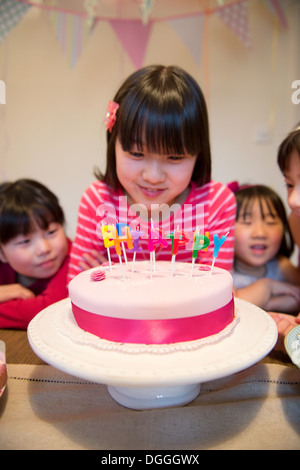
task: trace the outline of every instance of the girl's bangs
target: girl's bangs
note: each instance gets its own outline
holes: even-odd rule
[[[238,199],[238,195],[237,197],[237,213],[236,218],[238,219],[241,217],[245,220],[247,216],[248,215],[252,213],[252,209],[255,198],[253,197],[248,197],[240,201]]]
[[[49,224],[55,220],[54,215],[50,212],[48,208],[41,206],[42,207],[37,207],[29,211],[24,208],[20,208],[17,215],[15,212],[11,213],[9,211],[2,215],[1,232],[0,239],[1,243],[6,244],[10,240],[20,235],[24,235],[25,236],[35,231],[35,224],[37,224],[40,229],[45,230],[49,227]]]
[[[17,236],[22,235],[26,235],[36,230],[36,226],[43,230],[47,230],[50,223],[55,222],[64,225],[64,214],[56,196],[45,187],[36,181],[23,179],[19,180],[14,183],[9,183],[3,187],[0,193],[0,243],[5,244]]]
[[[33,221],[37,224],[39,228],[43,230],[47,230],[49,226],[52,222],[56,221],[57,219],[56,215],[49,210],[49,208],[48,208],[44,206],[40,207],[37,207],[32,210],[31,221]]]
[[[237,200],[237,218],[241,217],[245,220],[248,215],[252,213],[252,208],[255,201],[258,201],[259,203],[262,219],[264,219],[266,215],[264,211],[264,202],[267,207],[270,215],[274,218],[276,217],[277,213],[275,206],[270,196],[262,195],[255,193],[249,195],[246,197],[244,196],[241,201]]]
[[[124,114],[120,120],[122,124],[119,129],[119,139],[124,150],[128,152],[135,144],[139,150],[146,149],[152,153],[183,155],[185,154],[196,155],[201,151],[199,133],[196,133],[197,126],[194,125],[193,118],[186,113],[184,114],[180,109],[174,110],[174,103],[171,110],[163,109],[159,106],[153,109],[149,103],[143,103],[135,110],[128,110],[125,117]]]

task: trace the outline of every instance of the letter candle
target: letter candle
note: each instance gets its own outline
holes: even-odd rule
[[[133,248],[132,238],[131,238],[129,226],[126,224],[121,224],[117,223],[117,229],[115,232],[115,241],[114,239],[115,248],[117,255],[118,255],[121,266],[122,266],[123,278],[125,278],[125,277],[122,264],[121,253],[121,245],[122,243],[122,247],[126,266],[127,266],[127,259],[126,252],[124,246],[124,242],[126,242],[129,249]],[[123,227],[125,231],[125,235],[118,236],[119,231],[122,235],[122,227]]]
[[[167,235],[167,238],[171,238],[172,240],[172,263],[171,276],[173,276],[175,268],[175,260],[177,253],[178,255],[178,250],[179,246],[182,246],[186,244],[189,240],[189,235],[185,232],[181,230],[180,231],[178,226],[177,225],[177,229],[173,232]]]
[[[152,277],[152,269],[155,273],[155,255],[156,245],[159,244],[164,247],[167,247],[168,245],[167,241],[163,236],[162,230],[159,228],[154,226],[152,219],[150,219],[151,221],[150,235],[148,241],[148,249],[150,253],[151,275],[151,279]]]
[[[104,226],[102,222],[101,230],[103,238],[104,244],[107,250],[108,257],[110,269],[111,272],[112,270],[111,258],[110,253],[110,246],[112,246],[114,245],[113,236],[112,236],[112,240],[110,240],[109,234],[112,235],[112,231],[113,231],[114,227],[111,225]]]
[[[122,262],[121,255],[120,243],[116,243],[116,239],[118,239],[119,238],[117,232],[117,231],[114,225],[109,225],[105,226],[102,226],[101,229],[103,237],[104,242],[104,246],[107,248],[109,257],[110,266],[110,270],[112,270],[111,263],[109,248],[112,246],[116,247],[115,248],[117,256],[118,254],[120,264],[122,269],[123,279],[125,279],[125,274],[123,268]]]
[[[219,239],[218,235],[216,234],[213,235],[214,245],[213,258],[212,267],[211,265],[210,275],[212,275],[213,268],[215,263],[215,261],[218,256],[220,248],[224,243],[226,240],[229,233],[228,231],[226,234]]]
[[[191,270],[190,277],[192,277],[193,270],[196,259],[197,259],[199,250],[207,250],[208,247],[210,242],[209,241],[209,232],[205,232],[205,235],[199,234],[199,231],[198,226],[196,230],[194,233],[194,239],[192,257],[192,265]]]
[[[136,257],[136,253],[142,250],[141,249],[139,246],[139,240],[143,235],[144,237],[144,232],[143,232],[138,229],[137,230],[133,230],[131,231],[131,235],[133,238],[133,248],[129,251],[133,251],[133,255],[132,270],[133,273],[134,269],[134,265]]]
[[[152,235],[154,234],[153,227],[153,222],[151,218],[150,221],[151,219],[150,237],[149,235],[148,245],[148,249],[150,253],[150,276],[152,280],[153,267],[155,272],[155,247],[153,243],[151,243],[152,239]]]
[[[120,243],[122,244],[122,248],[126,266],[128,265],[127,257],[125,248],[124,243],[125,242],[126,242],[129,249],[133,249],[133,244],[131,236],[131,233],[128,224],[122,223],[118,223],[116,224],[117,228],[117,234],[115,242],[115,246],[116,246],[120,247]],[[122,230],[124,228],[125,233],[123,236],[123,232]]]

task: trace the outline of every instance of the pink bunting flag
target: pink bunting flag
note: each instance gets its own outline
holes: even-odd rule
[[[123,47],[126,51],[137,70],[142,67],[153,23],[150,21],[145,25],[139,20],[126,20],[112,19],[110,23]]]
[[[277,15],[278,18],[281,25],[285,28],[288,26],[287,21],[285,16],[282,2],[279,1],[281,0],[266,0],[266,3],[269,8],[273,14]]]
[[[251,45],[249,26],[248,15],[247,2],[245,1],[223,7],[217,10],[217,13],[224,22],[232,31],[243,43],[246,47],[250,47]]]

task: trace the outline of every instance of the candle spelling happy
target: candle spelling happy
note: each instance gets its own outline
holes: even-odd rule
[[[116,223],[117,228],[113,225],[102,226],[101,229],[104,245],[107,249],[110,267],[111,263],[109,250],[113,245],[122,266],[121,251],[122,247],[124,256],[127,266],[127,258],[124,245],[126,242],[128,250],[133,252],[133,259],[132,272],[137,252],[142,251],[139,245],[139,240],[146,234],[139,230],[131,230],[128,224],[120,223]],[[172,239],[172,251],[171,276],[175,271],[175,261],[179,248],[187,244],[190,239],[190,234],[183,230],[180,230],[178,225],[176,230],[168,234],[164,235],[163,231],[158,227],[154,225],[151,218],[151,225],[149,230],[148,247],[150,255],[151,279],[153,271],[155,273],[155,252],[158,245],[164,248],[168,248],[168,239]],[[206,251],[210,243],[209,236],[209,231],[204,234],[200,234],[198,227],[193,234],[192,259],[192,263],[190,276],[192,276],[193,268],[198,256],[200,250]],[[213,253],[213,259],[210,271],[211,276],[213,269],[217,257],[218,257],[220,249],[225,242],[229,233],[219,238],[218,234],[213,235],[214,248]]]

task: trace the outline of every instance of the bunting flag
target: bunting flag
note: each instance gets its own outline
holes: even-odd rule
[[[248,0],[234,0],[226,2],[222,0],[217,0],[218,6],[212,9],[202,7],[198,13],[173,16],[166,18],[151,18],[151,14],[154,9],[155,0],[136,0],[139,7],[141,18],[137,19],[112,19],[98,15],[99,5],[100,0],[82,0],[82,10],[63,10],[58,6],[59,2],[54,0],[49,0],[45,2],[40,0],[36,3],[32,0],[0,0],[0,42],[6,37],[12,28],[16,26],[31,6],[47,9],[63,52],[71,68],[75,66],[96,24],[103,21],[109,22],[117,37],[132,62],[137,69],[143,66],[144,59],[153,25],[157,21],[165,21],[172,27],[188,49],[197,64],[206,63],[206,59],[202,57],[207,52],[207,20],[211,14],[217,14],[220,18],[246,47],[251,46],[248,16]],[[288,27],[283,5],[284,0],[263,0],[274,16],[277,26]],[[208,7],[210,0],[206,0]]]
[[[84,17],[74,14],[56,11],[50,11],[50,19],[54,26],[56,33],[64,55],[72,69],[75,66],[91,33],[90,23]]]
[[[24,4],[18,2],[14,0],[0,0],[0,42],[8,35],[12,28],[16,26],[20,21],[26,13],[31,6]]]
[[[85,0],[84,3],[84,8],[87,14],[87,21],[89,28],[92,28],[94,25],[94,21],[95,23],[97,9],[99,1],[100,0]]]
[[[148,23],[150,14],[154,8],[155,0],[138,0],[138,1],[140,5],[140,11],[143,23],[143,24],[147,24]]]
[[[145,26],[140,20],[122,20],[114,19],[109,21],[119,40],[129,56],[134,65],[137,69],[141,68],[143,64],[144,58],[153,24],[152,21],[148,22]]]
[[[177,19],[173,19],[168,22],[178,35],[185,44],[193,56],[196,63],[201,64],[202,56],[203,33],[204,17],[202,14],[197,16]]]
[[[246,2],[240,2],[218,9],[217,13],[220,17],[225,23],[232,31],[243,43],[246,47],[250,47],[251,45],[248,16],[248,11]]]
[[[280,1],[281,0],[265,0],[267,5],[272,13],[276,15],[278,18],[281,25],[285,28],[289,27],[288,26],[286,18],[284,12],[283,7]]]

